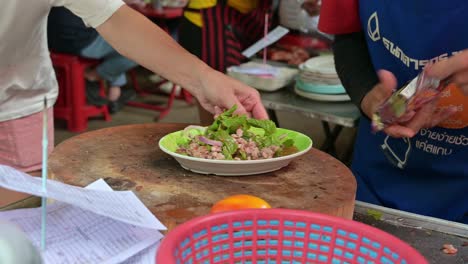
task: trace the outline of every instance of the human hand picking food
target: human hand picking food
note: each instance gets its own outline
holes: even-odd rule
[[[246,114],[251,117],[258,119],[268,119],[268,115],[264,107],[261,102],[260,96],[258,91],[244,84],[221,73],[210,69],[211,73],[207,75],[202,81],[201,89],[194,94],[197,98],[202,106],[204,108],[213,114],[219,114],[219,109],[229,109],[235,105],[237,106],[236,114]]]
[[[131,8],[123,5],[113,16],[96,29],[117,51],[170,81],[179,84],[195,96],[206,110],[214,114],[214,106],[228,109],[237,103],[238,107],[237,113],[250,115],[258,119],[267,119],[268,115],[261,102],[258,91],[215,70],[185,50],[179,45],[167,34],[144,17]],[[156,45],[160,48],[154,51]]]
[[[399,110],[407,112],[400,113],[399,118],[393,123],[383,128],[383,131],[389,135],[396,138],[405,137],[412,137],[417,134],[420,129],[434,127],[457,111],[452,107],[448,107],[441,110],[437,108],[438,101],[438,97],[428,100],[406,111],[406,103],[405,99],[397,96],[393,96],[393,107],[402,109]],[[378,73],[380,81],[363,99],[361,103],[361,108],[366,115],[371,119],[375,118],[375,114],[382,109],[380,108],[392,95],[397,85],[396,77],[390,72],[382,70]],[[398,112],[398,109],[392,109],[397,112]]]

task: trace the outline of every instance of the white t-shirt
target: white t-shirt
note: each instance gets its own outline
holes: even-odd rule
[[[97,27],[107,20],[116,10],[124,4],[121,0],[0,0],[0,122],[10,120],[33,114],[42,110],[44,96],[47,96],[49,105],[54,104],[58,93],[58,88],[55,75],[50,58],[47,43],[47,17],[50,10],[53,6],[64,6],[83,19],[86,25],[93,27]]]

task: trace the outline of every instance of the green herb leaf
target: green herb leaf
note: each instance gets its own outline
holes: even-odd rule
[[[239,152],[241,156],[242,161],[243,160],[247,160],[247,153],[246,152],[241,150],[240,152],[239,150]]]
[[[221,118],[223,118],[232,116],[233,114],[237,109],[237,105],[233,105],[230,109],[226,111],[219,115],[219,118],[223,119]]]
[[[248,119],[244,116],[235,116],[237,117],[232,117],[221,121],[224,127],[228,130],[230,134],[234,134],[238,128],[243,128],[243,130],[246,126],[247,124],[246,120]]]
[[[260,120],[249,118],[247,121],[248,124],[254,127],[262,128],[265,132],[265,136],[268,136],[274,134],[276,130],[276,126],[274,122],[270,120]]]
[[[235,141],[226,130],[220,130],[215,133],[215,135],[216,139],[222,142],[223,142],[222,152],[226,159],[232,159],[232,155],[237,151],[238,147]]]

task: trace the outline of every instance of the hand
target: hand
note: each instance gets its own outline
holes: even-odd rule
[[[202,86],[200,90],[194,94],[197,98],[203,108],[214,114],[219,114],[220,109],[230,109],[235,103],[237,106],[236,114],[246,114],[249,116],[259,119],[268,119],[268,115],[261,102],[260,96],[258,91],[248,86],[217,71],[208,68],[208,73],[203,75],[202,82]]]
[[[452,83],[456,84],[462,91],[468,97],[468,50],[465,50],[445,60],[442,60],[432,65],[426,66],[426,72],[428,76],[432,77]]]
[[[400,120],[405,120],[389,126],[384,129],[384,132],[393,137],[399,138],[404,137],[412,137],[417,134],[420,129],[425,128],[429,128],[435,126],[446,119],[451,115],[455,113],[457,109],[451,108],[447,108],[441,111],[437,109],[438,98],[426,104],[419,109],[417,111],[405,114]],[[397,86],[397,81],[394,75],[390,72],[383,70],[379,71],[380,83],[375,86],[371,91],[366,94],[361,103],[361,110],[370,118],[386,100],[390,97]]]
[[[321,6],[320,4],[320,0],[305,0],[303,4],[302,3],[302,7],[310,16],[314,16],[319,15]]]

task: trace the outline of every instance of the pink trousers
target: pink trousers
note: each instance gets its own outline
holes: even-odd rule
[[[0,123],[0,164],[10,166],[25,172],[29,172],[42,169],[42,137],[43,115],[42,110],[41,112],[17,119],[1,122]],[[53,108],[48,108],[48,150],[49,154],[53,150],[54,144]]]

